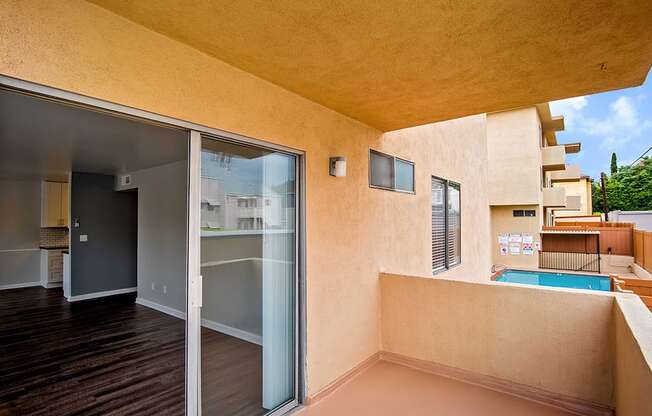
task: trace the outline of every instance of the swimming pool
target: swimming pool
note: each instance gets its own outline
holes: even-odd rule
[[[583,289],[587,289],[603,291],[610,291],[610,278],[600,275],[587,275],[534,271],[525,271],[508,269],[502,272],[496,277],[496,281],[534,285]]]

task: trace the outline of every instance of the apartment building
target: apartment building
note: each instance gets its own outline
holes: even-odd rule
[[[488,170],[490,193],[489,200],[492,228],[491,239],[493,264],[514,267],[538,268],[538,252],[541,246],[540,233],[543,225],[552,225],[554,210],[564,209],[568,212],[579,212],[578,196],[566,195],[566,188],[553,186],[561,176],[568,181],[580,181],[579,172],[574,166],[567,170],[566,155],[580,151],[580,143],[558,144],[555,133],[564,129],[564,116],[551,116],[548,102],[525,108],[487,115]]]
[[[625,416],[651,413],[652,381],[647,311],[639,299],[622,294],[544,288],[490,281],[498,235],[536,233],[551,209],[566,206],[565,190],[546,186],[548,172],[564,169],[566,147],[553,141],[561,123],[534,103],[642,84],[652,63],[651,9],[644,4],[533,4],[523,8],[512,4],[402,5],[395,2],[287,2],[277,3],[75,0],[47,2],[24,0],[0,2],[0,144],[0,175],[13,181],[46,180],[55,172],[71,175],[71,190],[85,207],[102,202],[73,189],[89,171],[103,176],[104,195],[137,191],[136,220],[130,286],[84,293],[84,301],[70,305],[57,291],[14,280],[16,257],[32,248],[33,239],[1,238],[2,317],[0,323],[11,344],[0,358],[0,408],[15,413],[231,414],[378,415],[450,407],[450,414],[528,414],[553,415],[617,413]],[[106,244],[114,226],[82,234],[86,221],[71,217],[71,257],[81,259],[85,249],[94,248],[107,258],[122,249],[122,244]],[[226,216],[210,216],[232,203],[236,218],[254,218],[255,232],[233,231]],[[3,208],[2,236],[12,235],[14,212],[27,212],[11,197]],[[88,261],[87,279],[112,273],[110,264]],[[249,167],[212,181],[234,159]],[[267,216],[267,197],[280,200],[274,215]],[[536,224],[512,229],[512,219],[536,220]],[[93,123],[76,123],[82,113],[95,115]],[[122,177],[132,174],[133,184],[119,185]],[[163,158],[167,148],[176,150],[174,158]],[[120,219],[120,211],[108,209],[107,215]]]

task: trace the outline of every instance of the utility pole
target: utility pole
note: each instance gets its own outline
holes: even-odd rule
[[[603,171],[601,174],[601,186],[602,204],[603,210],[605,217],[605,221],[607,222],[609,221],[608,214],[608,207],[606,190],[605,183],[605,179],[606,175]]]

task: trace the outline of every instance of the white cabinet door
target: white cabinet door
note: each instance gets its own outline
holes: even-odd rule
[[[42,184],[41,207],[41,227],[56,227],[67,226],[68,220],[68,183],[50,182],[44,181]]]

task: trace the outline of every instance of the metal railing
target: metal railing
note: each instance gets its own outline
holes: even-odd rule
[[[574,271],[601,272],[600,265],[600,253],[572,252],[561,252],[539,251],[539,267],[543,269],[553,269]]]

